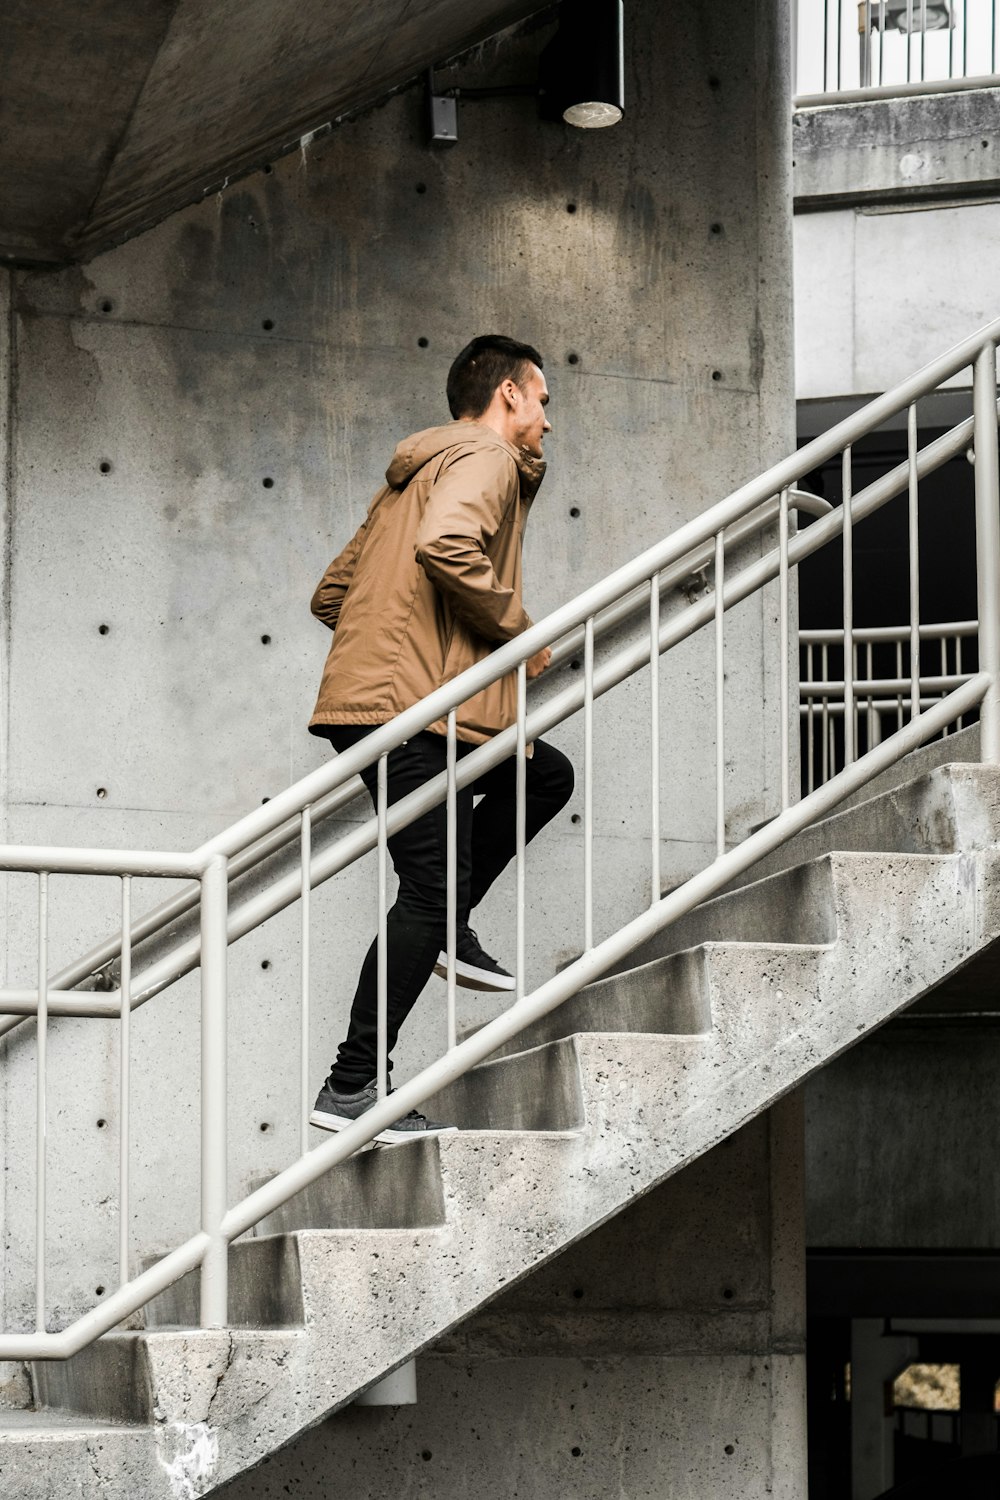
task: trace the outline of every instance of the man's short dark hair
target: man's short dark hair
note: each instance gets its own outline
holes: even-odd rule
[[[542,359],[538,351],[531,346],[502,335],[485,335],[474,338],[458,355],[450,368],[446,388],[449,407],[453,418],[478,417],[487,409],[498,386],[508,378],[523,388],[530,364],[542,368]]]

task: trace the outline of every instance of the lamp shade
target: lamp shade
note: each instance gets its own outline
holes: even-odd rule
[[[620,122],[624,112],[624,46],[623,0],[563,0],[558,30],[541,54],[539,75],[540,109],[544,118],[565,120],[569,124],[584,128],[599,128]]]

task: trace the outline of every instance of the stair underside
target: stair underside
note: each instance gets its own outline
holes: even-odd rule
[[[463,1124],[458,1135],[365,1154],[332,1173],[260,1226],[272,1232],[234,1247],[234,1315],[249,1326],[202,1332],[163,1327],[109,1336],[67,1364],[35,1367],[36,1389],[43,1404],[80,1412],[71,1431],[55,1413],[36,1412],[37,1430],[0,1420],[0,1489],[17,1477],[17,1494],[31,1500],[54,1495],[52,1466],[77,1464],[67,1494],[172,1496],[170,1473],[203,1456],[202,1494],[245,1470],[438,1338],[517,1280],[729,1135],[863,1035],[934,988],[1000,937],[998,776],[974,766],[938,770],[809,834],[851,842],[866,825],[882,847],[895,827],[905,851],[825,853],[709,903],[667,933],[637,967],[594,984],[523,1035],[508,1054],[484,1064],[428,1102],[428,1112]],[[162,1320],[190,1316],[195,1285],[189,1280],[150,1311]],[[31,1456],[44,1441],[48,1473]],[[143,1425],[97,1428],[110,1417]],[[401,1198],[413,1221],[399,1224]]]

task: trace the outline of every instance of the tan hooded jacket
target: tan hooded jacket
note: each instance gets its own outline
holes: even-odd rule
[[[467,420],[416,433],[399,444],[362,527],[325,572],[311,602],[312,613],[335,631],[309,730],[321,736],[328,725],[385,723],[531,625],[521,601],[521,550],[528,509],[544,474],[544,462],[519,452],[490,428]],[[510,673],[464,703],[457,711],[457,736],[465,742],[480,744],[515,721],[517,679]],[[445,719],[428,726],[434,732],[446,734]]]

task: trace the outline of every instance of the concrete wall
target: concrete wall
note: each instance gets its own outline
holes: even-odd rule
[[[801,1226],[801,1101],[791,1098],[525,1280],[417,1362],[417,1405],[397,1408],[347,1408],[220,1493],[230,1500],[319,1499],[348,1482],[358,1496],[420,1495],[442,1500],[489,1495],[534,1500],[603,1500],[611,1494],[633,1500],[747,1500],[751,1497],[802,1500],[805,1494]]]
[[[791,447],[788,87],[782,6],[725,1],[706,10],[649,1],[629,7],[628,118],[618,130],[585,133],[541,123],[523,98],[462,105],[458,146],[439,152],[424,144],[421,91],[413,90],[83,268],[13,277],[12,428],[4,631],[10,643],[3,704],[7,774],[0,813],[11,841],[189,848],[326,759],[323,744],[304,732],[329,636],[308,614],[308,596],[327,562],[359,523],[397,438],[444,417],[443,384],[450,359],[471,334],[495,327],[535,341],[544,352],[552,395],[551,471],[533,512],[527,547],[528,606],[537,617],[750,477]],[[49,1317],[55,1326],[98,1300],[115,1277],[117,1221],[117,1036],[106,1022],[57,1022],[50,1043]],[[231,1191],[297,1154],[297,917],[292,911],[232,950]],[[136,1256],[183,1240],[197,1224],[197,992],[186,981],[135,1016],[133,1249]],[[596,769],[599,935],[647,902],[644,685],[620,688],[598,714]],[[663,669],[664,869],[671,880],[691,872],[713,849],[709,642],[688,648]],[[731,835],[775,811],[778,779],[775,600],[745,604],[732,616],[729,673]],[[4,1044],[6,1324],[32,1324],[34,1043],[27,1026]],[[313,1072],[317,1086],[343,1027],[358,964],[374,924],[374,873],[367,865],[315,898]],[[541,842],[529,865],[529,978],[535,982],[581,943],[579,798]],[[107,882],[53,880],[51,967],[115,927],[117,894]],[[530,77],[545,31],[536,31],[441,73],[442,84]],[[18,876],[7,886],[8,980],[30,985],[35,967],[34,886]],[[443,1042],[443,990],[436,984],[403,1038],[402,1073],[424,1063]],[[476,923],[492,952],[512,952],[510,890],[503,886]],[[494,1002],[462,996],[461,1025],[485,1018]],[[579,732],[572,726],[552,736],[580,760]],[[138,882],[139,910],[160,887]]]
[[[873,395],[893,385],[1000,313],[996,274],[1000,258],[1000,202],[970,202],[960,206],[871,208],[841,207],[828,211],[797,214],[794,222],[796,393],[800,402]],[[952,385],[970,387],[970,378],[958,376]]]

